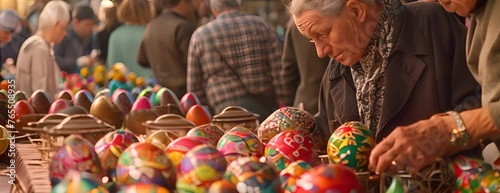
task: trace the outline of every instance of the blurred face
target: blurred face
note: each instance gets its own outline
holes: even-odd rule
[[[5,31],[1,29],[0,30],[0,43],[2,44],[6,44],[10,42],[14,33],[13,31]]]
[[[72,22],[74,30],[80,38],[85,39],[89,37],[92,33],[95,25],[95,21],[91,19],[85,19],[81,20],[77,19],[74,19]]]
[[[301,15],[293,17],[296,24],[300,32],[311,40],[315,44],[318,56],[322,58],[327,57],[327,56],[347,66],[352,66],[362,58],[377,24],[377,21],[367,21],[367,10],[356,1],[356,5],[354,6],[347,4],[339,14],[335,16],[326,16],[315,10],[306,10]]]
[[[55,43],[57,44],[61,42],[66,34],[66,30],[68,26],[68,22],[64,22],[58,21],[58,23],[57,21],[52,29],[52,35],[53,43]]]
[[[450,12],[454,12],[459,15],[463,17],[466,17],[470,15],[470,13],[474,8],[477,1],[478,0],[439,0],[440,4],[443,6],[446,11]]]

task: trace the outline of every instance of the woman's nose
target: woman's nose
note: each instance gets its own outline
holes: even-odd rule
[[[332,47],[327,44],[319,41],[315,41],[315,44],[318,57],[323,58],[328,57],[332,50]]]

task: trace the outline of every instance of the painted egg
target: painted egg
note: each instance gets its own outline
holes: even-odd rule
[[[259,125],[257,132],[259,138],[263,143],[267,143],[270,140],[276,135],[284,131],[290,130],[294,130],[302,132],[307,134],[312,133],[312,131],[315,127],[315,123],[314,119],[312,115],[306,111],[297,108],[291,107],[285,107],[279,109],[274,112]]]
[[[57,94],[56,99],[65,99],[71,101],[72,101],[73,97],[73,92],[71,90],[67,89],[61,91]]]
[[[177,168],[181,162],[185,154],[189,151],[197,146],[206,144],[210,144],[207,138],[196,136],[184,136],[176,139],[169,144],[165,150],[169,159],[173,162],[173,165]]]
[[[94,99],[93,95],[87,90],[83,89],[81,90],[79,90],[75,95],[73,99],[73,102],[75,106],[79,106],[83,108],[88,112],[90,111],[90,108]]]
[[[108,87],[110,91],[111,95],[119,89],[129,90],[133,89],[124,81],[118,80],[112,80],[108,83]],[[122,75],[118,75],[120,79]]]
[[[23,91],[18,90],[18,91],[15,92],[14,97],[15,101],[28,100],[26,93]]]
[[[117,168],[116,166],[117,185],[122,186],[131,185],[135,183],[148,183],[160,185],[172,191],[175,187],[176,174],[172,162],[168,159],[163,150],[149,143],[139,142],[131,145],[123,152],[118,161]]]
[[[485,174],[483,174],[483,177],[480,185],[482,190],[486,192],[500,192],[500,168],[497,168],[496,170],[485,172]]]
[[[100,97],[100,96],[104,96],[109,97],[110,95],[110,90],[107,88],[102,88],[102,90],[98,91],[95,96],[94,98],[96,99]]]
[[[198,126],[206,124],[209,124],[211,121],[212,117],[209,112],[206,108],[200,105],[195,105],[191,107],[186,114],[186,119],[195,123],[197,127]]]
[[[72,171],[67,174],[65,178],[52,189],[52,193],[107,193],[109,192],[101,183],[99,176],[94,176],[96,175],[86,172],[78,172]]]
[[[0,100],[8,100],[8,95],[7,90],[0,90]]]
[[[200,104],[201,104],[199,99],[194,93],[188,92],[181,98],[180,102],[181,106],[181,110],[185,113],[187,113],[190,108],[195,105]]]
[[[151,87],[147,87],[144,89],[138,94],[137,99],[143,97],[147,98],[148,99],[150,98],[153,92],[152,88]]]
[[[489,171],[493,171],[492,166],[483,161],[478,159],[461,156],[457,156],[457,157],[453,159],[451,164],[456,178],[455,189],[461,192],[482,192],[481,189],[482,172]]]
[[[295,192],[296,188],[296,181],[301,178],[299,177],[306,172],[311,169],[311,167],[307,162],[303,161],[298,161],[290,163],[285,169],[283,169],[280,173],[280,177],[284,191],[288,193]]]
[[[282,192],[281,183],[278,172],[276,171],[274,166],[268,163],[261,162],[257,157],[252,156],[250,157],[239,157],[234,161],[230,163],[223,178],[235,184],[238,192],[254,192],[271,193]]]
[[[107,175],[111,178],[115,178],[115,170],[118,159],[124,150],[132,144],[139,141],[135,135],[131,132],[127,130],[117,130],[108,133],[102,138],[98,141],[94,147],[94,149],[99,157],[102,166]]]
[[[21,101],[17,101],[14,105],[15,115],[14,120],[16,120],[17,121],[21,116],[29,114],[34,114],[35,112],[35,111],[32,106],[28,101],[24,100],[19,100]]]
[[[179,166],[178,172],[178,176],[184,178],[185,182],[192,182],[188,184],[185,184],[177,182],[177,190],[184,190],[184,192],[189,192],[191,188],[201,189],[208,190],[211,184],[216,181],[221,180],[226,169],[227,163],[223,155],[216,149],[210,145],[199,145],[187,153],[182,160]]]
[[[255,134],[254,134],[249,130],[242,127],[236,127],[231,130],[222,136],[217,145],[217,148],[225,157],[229,164],[238,157],[256,156],[259,157],[263,155],[263,148],[262,144]]]
[[[170,193],[170,191],[164,187],[153,184],[137,183],[130,185],[123,188],[119,191],[117,192],[120,193]]]
[[[178,98],[174,92],[170,89],[163,87],[165,88],[161,88],[157,93],[155,97],[155,106],[158,102],[160,106],[165,106],[168,104],[173,104],[179,106],[180,106],[180,102]]]
[[[116,90],[111,97],[112,102],[115,98],[117,98],[118,95],[122,95],[122,94],[126,96],[127,96],[127,97],[132,104],[135,100],[132,96],[130,92],[124,89],[120,88]]]
[[[155,145],[161,149],[166,149],[167,146],[173,141],[179,137],[174,134],[163,130],[158,130],[146,138],[146,142],[150,143],[154,145]]]
[[[129,113],[131,111],[133,104],[133,100],[131,100],[131,97],[129,93],[127,96],[128,91],[122,89],[118,89],[113,95],[112,98],[112,102],[125,114]]]
[[[149,110],[147,109],[152,109],[152,107],[150,101],[148,100],[149,99],[145,97],[141,97],[137,99],[133,105],[131,111],[140,110],[140,109],[144,109]]]
[[[234,193],[238,192],[236,188],[236,185],[226,180],[221,180],[219,181],[213,182],[208,191],[208,193]]]
[[[352,169],[343,165],[339,164],[324,164],[311,169],[302,175],[296,182],[296,193],[319,193],[328,192],[351,193],[362,193],[363,191],[362,187],[355,174]]]
[[[29,100],[30,103],[33,107],[35,111],[35,113],[40,114],[47,114],[49,111],[52,101],[51,99],[47,93],[41,90],[36,90],[31,96]]]
[[[225,134],[223,130],[219,127],[215,125],[210,124],[206,124],[204,125],[198,126],[192,129],[188,132],[186,136],[198,136],[207,138],[211,144],[215,147],[216,147],[218,142],[223,135]]]
[[[70,100],[64,99],[56,99],[58,100],[54,101],[50,107],[48,114],[53,114],[65,109],[70,106],[73,106],[72,102]]]
[[[365,126],[359,122],[347,122],[338,128],[331,136],[328,143],[327,150],[328,155],[330,163],[339,163],[347,166],[354,169],[355,171],[362,172],[367,171],[368,164],[369,154],[375,145],[375,140],[373,135],[369,129]]]
[[[140,87],[136,87],[132,89],[131,91],[131,95],[135,101],[136,97],[137,99],[139,95],[142,91],[142,89]]]
[[[53,186],[60,182],[69,171],[74,170],[84,172],[89,172],[100,176],[104,176],[104,171],[101,166],[101,163],[98,156],[94,150],[93,145],[87,140],[80,136],[75,135],[71,135],[65,139],[63,145],[55,154],[51,159],[49,167],[49,175]]]
[[[305,135],[298,131],[290,130],[281,133],[272,138],[266,146],[264,154],[266,158],[273,162],[277,166],[279,170],[283,170],[286,167],[292,162],[301,160],[306,162],[314,166],[317,162],[317,156],[313,149],[313,143],[309,135]]]
[[[90,111],[90,114],[103,121],[113,126],[117,129],[121,128],[121,126],[123,122],[124,115],[122,111],[116,107],[116,106],[110,99],[105,96],[101,96],[96,98],[94,102],[92,103]]]
[[[153,121],[159,117],[157,116],[159,116],[157,112],[153,110],[137,110],[129,113],[125,116],[124,127],[132,132],[137,135],[146,135],[146,127],[141,124],[147,121]]]

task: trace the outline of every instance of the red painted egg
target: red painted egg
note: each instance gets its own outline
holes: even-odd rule
[[[274,163],[281,170],[285,169],[292,162],[301,160],[306,162],[311,165],[316,165],[318,156],[316,154],[313,150],[313,143],[310,136],[302,133],[298,131],[290,130],[281,133],[272,138],[266,146],[265,151],[265,156]]]
[[[329,164],[327,165],[321,165],[314,168],[303,174],[297,181],[296,186],[296,193],[319,193],[328,192],[351,193],[355,192],[362,193],[363,191],[362,187],[355,174],[351,169],[345,166],[338,164]]]
[[[22,115],[32,114],[35,114],[35,111],[31,104],[28,101],[24,100],[19,100],[21,101],[17,101],[14,106],[15,114],[15,118],[13,119],[17,121]]]
[[[193,93],[189,92],[185,94],[180,101],[181,106],[181,110],[185,113],[193,106],[197,104],[201,104],[198,97]]]
[[[201,105],[195,105],[191,107],[186,114],[186,119],[196,124],[196,126],[198,126],[210,123],[212,118],[212,117],[206,108]]]
[[[131,109],[131,111],[139,110],[141,109],[145,109],[147,110],[152,109],[152,106],[148,98],[146,97],[141,97],[137,99],[133,105]]]
[[[57,112],[62,110],[72,105],[71,101],[66,99],[57,99],[51,106],[48,113],[50,114],[57,113]]]

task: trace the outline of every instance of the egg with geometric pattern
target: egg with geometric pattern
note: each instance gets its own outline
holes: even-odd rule
[[[362,187],[357,177],[352,169],[340,164],[325,164],[313,168],[308,171],[302,175],[300,177],[296,182],[296,188],[295,193],[323,193],[327,192],[350,193],[363,193]]]
[[[263,148],[262,144],[255,134],[249,130],[243,127],[237,126],[232,129],[222,136],[217,145],[217,149],[223,154],[228,162],[229,163],[233,161],[237,158],[240,157],[255,156],[259,157],[263,155]]]
[[[369,155],[371,151],[375,145],[375,139],[371,131],[364,125],[359,122],[352,121],[354,122],[348,122],[342,125],[333,133],[329,139],[327,146],[327,150],[328,156],[330,163],[336,163],[344,165],[349,167],[353,169],[358,172],[363,172],[368,170],[368,163]]]
[[[296,188],[296,182],[299,178],[300,180],[301,175],[311,169],[311,167],[307,162],[303,161],[300,161],[302,160],[290,163],[287,167],[280,172],[280,177],[282,184],[282,188],[284,189],[285,193],[288,193],[295,192]]]
[[[135,135],[130,131],[120,129],[122,130],[118,130],[110,132],[98,141],[94,147],[94,149],[99,157],[103,168],[111,179],[114,179],[115,175],[115,170],[118,159],[124,150],[132,144],[139,141]]]
[[[230,163],[224,175],[223,179],[231,182],[236,185],[237,192],[253,192],[270,193],[283,192],[279,175],[277,171],[274,166],[267,162],[263,162],[258,158],[254,156],[248,157],[238,157],[237,159]]]
[[[152,144],[144,142],[139,142],[131,145],[123,152],[118,161],[116,168],[116,174],[117,178],[116,183],[119,186],[124,186],[131,185],[135,183],[140,183],[155,184],[166,188],[173,191],[175,188],[176,173],[172,163],[167,157],[163,150]]]
[[[316,154],[313,150],[313,143],[310,136],[297,131],[292,130],[288,130],[280,133],[271,139],[266,146],[264,154],[267,158],[277,166],[279,170],[283,170],[292,162],[301,160],[306,162],[313,166],[316,165],[318,156]]]
[[[280,133],[284,131],[291,130],[298,131],[309,134],[315,127],[315,123],[313,115],[306,111],[298,108],[292,107],[284,107],[279,109],[274,112],[263,121],[257,129],[257,133],[260,140],[265,144],[275,136]]]
[[[190,151],[192,149],[200,145],[209,144],[210,144],[207,138],[196,136],[184,136],[176,139],[169,144],[168,145],[164,151],[166,152],[167,156],[172,162],[175,168],[177,168],[181,162],[186,153]]]

